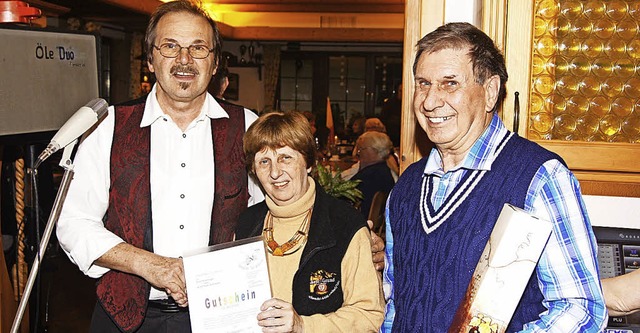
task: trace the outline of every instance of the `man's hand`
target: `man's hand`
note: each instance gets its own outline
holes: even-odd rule
[[[155,258],[149,262],[149,267],[146,268],[147,271],[143,277],[152,285],[157,288],[163,290],[171,297],[172,297],[178,306],[183,307],[188,306],[188,301],[186,289],[186,281],[184,275],[184,271],[182,259],[164,257],[155,255]]]
[[[371,243],[372,259],[376,270],[381,271],[384,269],[384,262],[385,254],[384,250],[385,246],[384,242],[372,229],[373,225],[373,221],[369,220],[367,221],[370,231],[371,239]]]
[[[173,298],[178,306],[184,307],[188,306],[188,302],[186,290],[186,284],[182,259],[164,257],[148,251],[138,248],[126,243],[120,243],[112,248],[95,261],[97,265],[111,269],[133,274],[139,276],[144,279],[157,289],[164,290]]]
[[[640,281],[640,270],[635,270],[635,271],[615,277],[602,279],[601,283],[606,305],[610,316],[622,316],[631,314],[640,311],[640,292],[633,286],[637,286]]]

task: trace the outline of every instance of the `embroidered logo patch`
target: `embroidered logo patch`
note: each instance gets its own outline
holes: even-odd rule
[[[321,269],[311,274],[309,288],[310,294],[309,298],[315,300],[320,300],[328,298],[339,286],[340,282],[337,278],[337,273],[326,272],[326,271]]]

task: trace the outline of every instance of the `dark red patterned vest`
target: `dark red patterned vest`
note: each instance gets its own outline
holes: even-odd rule
[[[122,238],[131,245],[152,251],[152,223],[150,185],[150,126],[139,128],[146,102],[144,98],[115,107],[115,124],[111,155],[111,183],[108,209],[104,219],[106,228]],[[211,119],[211,125],[214,149],[215,173],[215,185],[214,200],[212,212],[209,245],[231,241],[241,212],[246,209],[248,200],[247,180],[242,143],[245,127],[244,109],[236,105],[220,102],[224,109],[229,114],[229,118]],[[133,332],[140,326],[145,316],[150,289],[150,285],[140,277],[122,272],[111,270],[99,279],[97,286],[97,296],[101,305],[123,332]]]

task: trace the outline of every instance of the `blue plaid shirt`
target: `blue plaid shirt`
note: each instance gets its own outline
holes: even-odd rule
[[[607,322],[607,315],[598,275],[596,257],[597,245],[580,191],[578,181],[568,169],[557,160],[550,160],[542,165],[532,180],[525,199],[525,210],[543,219],[553,222],[552,234],[536,268],[537,277],[544,297],[543,305],[549,310],[541,314],[538,320],[525,324],[521,332],[602,332]],[[494,116],[489,126],[473,146],[468,154],[460,165],[447,172],[443,172],[441,159],[436,149],[431,150],[424,173],[433,176],[434,191],[430,199],[433,205],[437,210],[468,170],[490,170],[496,157],[495,152],[499,140],[508,132],[498,115]],[[380,332],[390,332],[395,315],[393,283],[393,238],[387,205],[386,218],[386,261],[383,286],[387,302],[385,319]],[[423,232],[418,220],[415,232]]]

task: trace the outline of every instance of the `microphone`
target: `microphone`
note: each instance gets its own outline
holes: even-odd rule
[[[75,112],[58,131],[47,146],[38,157],[34,165],[34,169],[37,169],[39,165],[57,151],[65,147],[84,133],[107,113],[108,103],[103,99],[97,98],[92,100]]]

